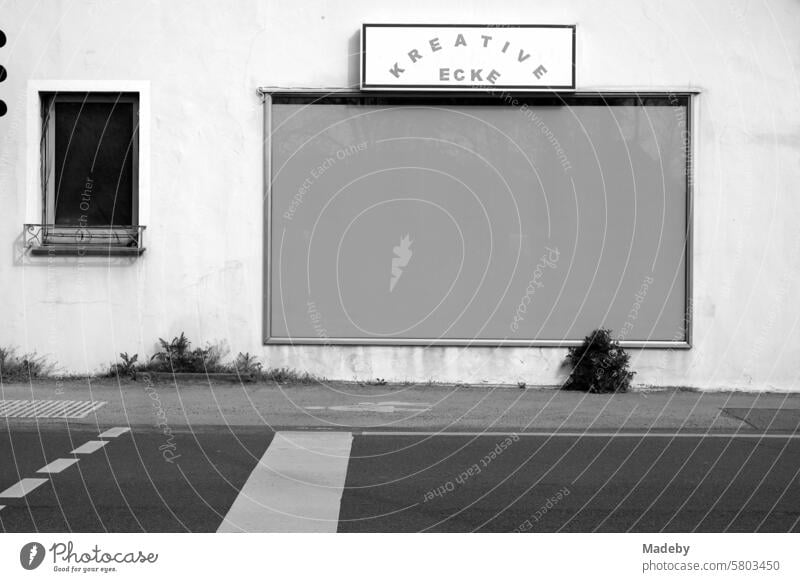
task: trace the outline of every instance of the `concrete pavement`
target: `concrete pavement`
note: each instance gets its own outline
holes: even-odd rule
[[[498,431],[610,431],[793,432],[800,424],[800,394],[723,392],[700,392],[669,390],[610,395],[593,395],[552,389],[423,385],[397,385],[373,386],[343,383],[301,385],[257,384],[159,383],[96,380],[62,383],[4,384],[0,389],[1,400],[99,400],[106,403],[82,419],[70,421],[77,424],[137,426],[200,427],[205,425],[258,426],[270,428],[305,428],[399,430]],[[40,418],[39,423],[51,422]]]

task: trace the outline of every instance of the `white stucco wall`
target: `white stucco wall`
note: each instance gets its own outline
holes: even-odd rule
[[[0,88],[10,112],[0,120],[0,343],[49,355],[64,370],[79,373],[99,371],[121,351],[152,353],[156,337],[171,337],[184,329],[196,342],[225,340],[232,350],[256,352],[271,366],[289,366],[331,378],[550,383],[561,382],[563,349],[262,346],[262,111],[256,86],[343,87],[358,84],[358,29],[362,22],[466,22],[575,23],[578,27],[578,89],[697,89],[694,164],[694,347],[689,351],[633,350],[636,383],[716,388],[798,390],[800,253],[800,4],[794,0],[666,1],[613,0],[609,2],[504,0],[396,1],[357,0],[348,2],[239,0],[234,3],[205,0],[8,0],[0,4],[0,25],[9,39],[0,56],[10,75]],[[32,258],[21,254],[22,223],[38,222],[30,169],[31,92],[39,80],[137,81],[148,87],[150,138],[145,197],[148,251],[138,260]]]

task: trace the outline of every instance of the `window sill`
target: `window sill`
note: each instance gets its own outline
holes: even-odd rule
[[[128,256],[141,256],[146,248],[143,243],[144,226],[75,227],[47,224],[24,224],[24,245],[32,256],[91,256],[95,257]]]
[[[96,245],[92,246],[64,245],[43,245],[30,248],[30,254],[34,256],[141,256],[147,248],[141,247],[120,247]]]

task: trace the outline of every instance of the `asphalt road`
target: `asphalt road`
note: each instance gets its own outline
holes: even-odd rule
[[[64,424],[57,429],[33,430],[16,429],[0,435],[0,492],[23,478],[43,477],[36,470],[58,458],[81,457],[78,463],[49,478],[48,482],[20,499],[0,499],[5,508],[0,511],[0,525],[3,531],[28,532],[191,532],[214,531],[235,499],[243,484],[271,441],[273,433],[239,428],[235,433],[228,429],[193,431],[187,430],[174,434],[170,440],[161,432],[149,428],[139,429],[109,440],[108,445],[89,455],[70,455],[69,451],[97,437],[98,431]],[[168,449],[172,455],[163,456]]]
[[[590,436],[522,436],[517,439],[506,436],[368,434],[354,433],[348,459],[340,459],[343,479],[337,531],[415,532],[420,531],[642,531],[743,531],[800,532],[800,439],[776,438]],[[259,427],[210,427],[178,429],[170,438],[150,427],[136,428],[107,440],[106,446],[87,454],[70,454],[73,449],[98,438],[97,428],[54,421],[46,426],[3,426],[0,435],[0,493],[25,478],[47,478],[45,483],[20,498],[0,497],[0,528],[6,532],[131,531],[216,531],[273,440],[275,433]],[[58,458],[79,458],[79,462],[55,474],[43,475],[36,471]],[[303,480],[302,466],[296,474],[280,478]],[[324,443],[325,431],[311,431]],[[311,466],[309,476],[323,470]]]
[[[503,437],[440,437],[429,438],[409,437],[368,437],[355,440],[340,515],[339,531],[493,531],[641,532],[800,531],[800,481],[800,441],[715,438],[561,437],[522,437],[493,458],[491,454]]]

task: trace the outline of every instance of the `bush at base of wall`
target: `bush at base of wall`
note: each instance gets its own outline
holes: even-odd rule
[[[597,329],[590,335],[585,337],[583,343],[579,346],[569,348],[566,362],[571,368],[570,376],[564,385],[564,389],[583,391],[593,393],[606,393],[627,392],[635,372],[630,371],[628,367],[630,356],[611,335],[611,331],[607,329]]]

